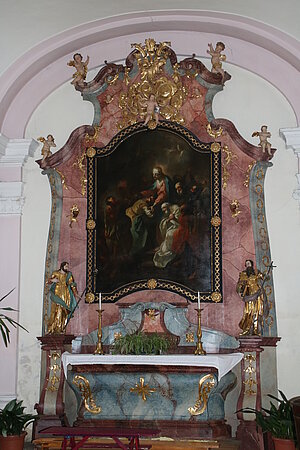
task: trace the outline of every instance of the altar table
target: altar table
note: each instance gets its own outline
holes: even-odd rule
[[[77,409],[71,413],[76,416],[75,425],[108,428],[118,426],[126,428],[159,428],[162,436],[168,436],[174,438],[210,439],[223,436],[231,437],[231,430],[225,419],[225,402],[227,394],[236,386],[236,375],[231,371],[243,358],[243,353],[221,354],[210,354],[203,356],[186,354],[158,355],[116,355],[72,354],[65,352],[62,356],[62,363],[68,385],[76,395]]]
[[[66,352],[62,356],[62,362],[66,379],[68,365],[74,366],[75,365],[117,365],[150,366],[164,366],[197,367],[215,367],[218,371],[218,381],[242,360],[243,356],[243,353],[219,354],[195,355],[184,354],[168,355],[108,355],[78,354],[73,354]]]

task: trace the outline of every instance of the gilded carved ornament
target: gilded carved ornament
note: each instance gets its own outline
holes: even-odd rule
[[[152,290],[156,288],[157,286],[157,280],[153,279],[149,279],[147,282],[147,285],[150,290]]]
[[[95,295],[92,293],[87,293],[85,297],[86,302],[89,303],[93,303],[95,299]]]
[[[95,401],[91,392],[91,390],[89,382],[84,376],[79,375],[75,375],[73,380],[73,384],[78,387],[78,388],[81,393],[85,408],[88,411],[92,414],[99,414],[101,411],[101,407],[96,405]]]
[[[66,217],[69,217],[69,227],[72,228],[73,223],[77,223],[77,218],[80,212],[80,210],[77,204],[73,204],[71,208],[70,209],[70,214]]]
[[[82,196],[85,196],[86,192],[87,185],[86,170],[86,157],[87,155],[85,151],[84,151],[81,156],[79,156],[73,164],[73,167],[77,167],[81,173],[80,181],[81,185],[81,192]]]
[[[222,149],[222,152],[225,153],[224,163],[222,165],[222,186],[224,190],[226,189],[228,185],[228,181],[230,177],[230,173],[228,170],[227,166],[231,163],[233,159],[237,159],[238,157],[231,151],[230,151],[228,146],[226,145],[224,145]]]
[[[121,129],[134,124],[141,119],[146,121],[147,114],[149,114],[148,104],[152,94],[157,105],[153,112],[153,117],[146,124],[150,129],[154,129],[157,125],[158,121],[154,116],[159,114],[164,119],[173,121],[183,124],[185,120],[179,111],[187,94],[185,88],[182,83],[177,64],[173,65],[173,74],[169,75],[164,71],[164,67],[168,59],[170,51],[170,42],[166,42],[156,43],[154,39],[149,38],[145,40],[145,45],[136,43],[131,45],[135,50],[134,55],[138,65],[140,77],[130,80],[127,72],[125,72],[125,84],[128,89],[120,94],[119,101],[119,106],[122,111],[122,119],[117,126]]]
[[[235,199],[231,201],[230,205],[230,209],[232,217],[233,218],[235,218],[239,223],[239,217],[238,217],[241,212],[240,208],[240,204],[238,200],[236,199]]]
[[[213,375],[209,374],[204,376],[199,380],[199,385],[198,389],[199,393],[198,399],[196,401],[194,406],[188,408],[189,413],[193,416],[197,416],[203,414],[207,407],[209,393],[212,390],[216,383],[214,378]]]
[[[206,127],[207,133],[212,137],[215,139],[221,136],[223,132],[223,128],[221,127],[220,127],[217,129],[213,128],[209,122]]]
[[[135,393],[140,396],[141,396],[143,401],[146,401],[148,396],[152,393],[156,392],[156,389],[154,388],[150,388],[148,384],[145,384],[145,382],[144,378],[141,377],[140,379],[140,383],[138,384],[137,382],[134,388],[130,388],[130,392]]]

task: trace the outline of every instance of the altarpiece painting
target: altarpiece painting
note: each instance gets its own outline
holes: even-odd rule
[[[151,286],[176,292],[192,300],[196,298],[199,290],[203,298],[208,299],[217,286],[217,290],[221,292],[221,282],[216,280],[215,272],[220,270],[220,237],[216,240],[215,230],[211,223],[215,207],[220,209],[220,155],[212,152],[209,144],[202,143],[184,128],[175,124],[166,126],[162,121],[154,131],[132,126],[132,131],[126,139],[121,136],[114,139],[114,145],[109,144],[105,147],[97,150],[95,157],[89,162],[88,171],[88,211],[92,210],[97,224],[94,230],[90,231],[93,251],[88,251],[88,265],[87,280],[88,286],[92,285],[98,296],[101,291],[103,300],[115,301],[123,295]]]

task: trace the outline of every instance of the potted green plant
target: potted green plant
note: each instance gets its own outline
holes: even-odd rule
[[[24,446],[24,441],[26,434],[25,428],[37,418],[37,415],[27,414],[24,413],[25,408],[26,407],[22,406],[22,401],[17,401],[16,399],[12,399],[3,409],[0,409],[0,446],[1,450],[22,450]]]
[[[275,450],[295,450],[296,436],[292,407],[290,402],[280,389],[279,392],[282,398],[280,399],[270,394],[267,396],[279,403],[276,406],[271,400],[269,409],[261,408],[261,410],[257,410],[252,408],[245,408],[240,411],[244,413],[254,413],[257,425],[261,428],[263,433],[270,432],[274,442]]]
[[[137,333],[128,334],[119,338],[115,339],[114,343],[113,354],[125,354],[142,355],[159,354],[168,351],[172,344],[171,338],[165,336],[158,333],[151,333],[135,332]]]
[[[0,331],[5,346],[7,347],[10,342],[10,330],[8,325],[10,325],[14,327],[15,328],[19,327],[28,332],[25,328],[9,316],[5,315],[2,311],[11,311],[13,312],[18,311],[11,307],[1,307],[0,310]],[[13,289],[5,295],[0,299],[0,304],[11,292],[15,289]]]

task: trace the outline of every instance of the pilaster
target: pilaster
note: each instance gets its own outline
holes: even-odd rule
[[[37,142],[31,139],[9,139],[0,133],[0,233],[1,237],[0,254],[0,267],[1,279],[0,298],[13,289],[13,291],[3,302],[3,307],[9,306],[19,311],[20,301],[19,285],[20,271],[21,216],[25,200],[24,195],[22,173],[22,168],[29,157],[33,157],[35,151],[39,145]],[[0,345],[0,359],[7,363],[1,368],[0,375],[0,405],[2,406],[10,400],[16,397],[17,387],[18,334],[18,330],[10,326],[10,343],[6,349],[4,345]],[[16,312],[7,314],[15,319],[13,320],[19,321],[19,314]]]

